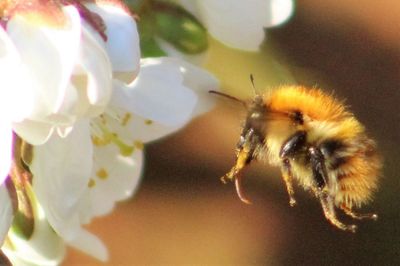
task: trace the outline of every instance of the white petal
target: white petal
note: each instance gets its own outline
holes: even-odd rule
[[[31,90],[27,89],[30,85],[30,78],[25,69],[21,63],[21,59],[15,47],[5,31],[0,26],[0,76],[2,85],[2,89],[0,89],[0,112],[5,119],[7,116],[9,121],[17,121],[22,119],[31,113],[33,108],[33,96]]]
[[[82,44],[80,58],[80,62],[82,67],[86,73],[88,78],[87,85],[87,94],[90,104],[105,106],[108,102],[110,98],[112,85],[111,86],[112,76],[112,68],[107,54],[103,46],[103,43],[100,37],[89,26],[85,24],[82,33]]]
[[[72,7],[64,7],[65,22],[64,27],[54,27],[43,24],[32,23],[30,20],[20,16],[14,16],[7,24],[7,31],[10,37],[13,41],[21,57],[23,64],[29,69],[32,83],[26,90],[33,90],[35,97],[35,116],[42,116],[57,111],[62,103],[70,78],[77,57],[80,38],[80,17],[78,11]]]
[[[52,125],[48,123],[38,122],[30,120],[25,120],[18,123],[13,123],[13,128],[14,130],[20,137],[28,142],[33,145],[40,145],[46,142],[50,137],[54,129]]]
[[[0,120],[0,148],[1,146],[0,155],[0,185],[3,184],[3,183],[9,172],[11,166],[12,156],[12,131],[11,126],[3,121]]]
[[[129,198],[136,189],[139,183],[142,170],[143,152],[139,149],[134,149],[130,155],[122,155],[120,151],[116,145],[109,144],[104,146],[95,146],[94,151],[94,168],[92,174],[93,185],[91,186],[89,191],[91,200],[92,214],[94,216],[104,215],[110,212],[113,208],[116,202]]]
[[[70,117],[73,121],[72,117],[76,117],[79,113],[77,109],[78,109],[80,102],[79,96],[79,92],[74,85],[74,84],[71,83],[67,85],[67,87],[68,93],[65,95],[61,105],[58,110],[57,115],[59,116],[63,116],[64,121],[66,117]],[[47,122],[51,122],[48,116],[47,115],[46,119],[50,121]],[[62,122],[60,121],[55,121],[56,124]],[[86,97],[88,96],[84,95],[85,99],[88,98]]]
[[[85,230],[81,229],[75,238],[69,241],[68,240],[68,244],[104,262],[108,260],[108,253],[107,249],[101,240],[96,236],[90,233]]]
[[[113,128],[120,137],[129,140],[131,139],[146,142],[162,137],[177,130],[190,120],[182,119],[174,125],[168,125],[160,119],[156,121],[150,114],[143,112],[137,112],[130,99],[136,96],[132,95],[127,96],[131,88],[127,88],[122,84],[118,84],[121,86],[116,86],[113,93],[112,108],[113,114],[110,115],[117,119],[109,119],[105,116],[106,122],[109,128]],[[171,79],[171,84],[174,80],[183,84],[185,88],[192,89],[197,95],[198,100],[195,107],[188,108],[181,111],[188,115],[193,116],[198,115],[210,109],[214,104],[215,96],[208,93],[209,90],[218,90],[219,85],[217,79],[208,72],[186,62],[175,58],[167,58],[147,59],[142,60],[143,65],[142,68],[145,72],[162,65],[161,71],[160,75],[164,74]],[[171,112],[164,115],[179,117],[183,115],[178,113]],[[154,106],[148,105],[148,113],[160,107]],[[121,123],[124,117],[128,117],[125,123]],[[147,75],[151,80],[151,71]],[[171,96],[163,101],[170,101]],[[156,75],[152,78],[157,78],[158,73],[155,71]],[[174,104],[181,104],[174,101],[171,102]],[[141,87],[139,89],[147,89]]]
[[[33,181],[33,188],[49,222],[56,232],[66,239],[75,238],[77,233],[80,229],[79,210],[81,197],[88,188],[88,183],[92,167],[92,145],[91,141],[88,121],[81,121],[76,123],[72,131],[66,138],[61,138],[54,134],[45,144],[34,147],[34,155],[31,169],[34,176]]]
[[[199,115],[210,110],[214,106],[216,101],[214,95],[210,95],[209,90],[219,90],[219,82],[216,77],[209,72],[201,68],[191,64],[183,60],[175,58],[163,58],[163,64],[170,64],[172,68],[172,66],[180,66],[179,69],[182,74],[184,79],[183,84],[187,87],[195,91],[198,97],[198,102],[192,116]]]
[[[139,37],[135,20],[124,10],[116,6],[116,5],[105,2],[99,2],[95,4],[87,4],[87,8],[101,16],[106,26],[106,36],[107,34],[106,48],[109,56],[112,63],[113,71],[124,72],[131,72],[138,73],[140,65],[140,56]]]
[[[2,245],[13,220],[13,209],[10,196],[9,195],[8,191],[5,184],[3,183],[0,187],[0,246]]]
[[[40,241],[33,240],[27,241],[18,238],[14,235],[9,237],[12,239],[14,245],[17,246],[18,250],[14,250],[11,248],[3,247],[2,250],[10,260],[13,265],[22,266],[35,266],[39,265],[44,266],[55,266],[60,265],[65,255],[65,249],[64,242],[57,236],[58,240],[53,240],[54,237],[49,237],[50,234],[57,235],[54,232],[50,227],[48,228],[49,234],[45,235],[42,235]]]
[[[174,68],[164,64],[161,59],[155,59],[151,60],[147,60],[142,64],[140,74],[129,86],[115,80],[114,85],[114,90],[112,104],[125,109],[140,116],[159,122],[167,126],[174,126],[181,125],[188,121],[197,101],[197,96],[190,90],[182,85],[183,77],[179,70],[178,65]]]
[[[276,26],[285,22],[292,16],[294,9],[294,4],[293,0],[269,0],[269,8],[270,12],[268,18],[268,19],[264,25],[264,26],[269,27],[271,27]]]
[[[129,113],[123,110],[115,110],[118,108],[113,108],[112,117],[108,115],[104,115],[101,119],[96,119],[97,123],[105,123],[109,129],[112,129],[112,132],[116,134],[126,143],[144,143],[152,141],[158,139],[174,132],[180,129],[183,125],[171,126],[166,126],[158,122],[147,119],[140,116],[136,114]],[[110,111],[106,112],[110,114]],[[117,116],[120,119],[116,119]]]
[[[204,0],[197,1],[202,20],[212,36],[216,38],[225,44],[234,48],[242,49],[252,51],[256,51],[264,38],[264,26],[270,27],[282,22],[292,13],[293,5],[288,4],[288,0],[284,0],[282,7],[277,1],[255,0],[231,0],[228,5],[225,1]],[[278,12],[278,14],[273,13]]]
[[[42,208],[37,203],[32,191],[28,189],[28,194],[31,200],[34,214],[34,230],[32,235],[29,240],[20,238],[13,230],[10,230],[8,235],[9,241],[1,248],[13,263],[13,265],[33,265],[54,266],[59,265],[65,255],[65,247],[64,242],[54,231],[50,226],[46,219]],[[11,247],[8,245],[11,241]]]

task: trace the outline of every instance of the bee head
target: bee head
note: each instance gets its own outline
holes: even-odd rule
[[[255,158],[258,151],[263,145],[265,136],[265,117],[267,112],[267,108],[263,101],[261,96],[257,95],[253,100],[248,106],[248,111],[247,115],[240,137],[239,141],[237,144],[237,154],[239,154],[242,150],[246,150],[248,154],[248,157],[246,161],[246,164],[250,163],[251,160]]]

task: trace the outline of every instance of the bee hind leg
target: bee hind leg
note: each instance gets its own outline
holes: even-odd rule
[[[334,203],[334,199],[326,192],[328,191],[322,191],[318,188],[317,187],[316,195],[319,199],[322,206],[323,211],[326,218],[330,223],[340,229],[345,231],[349,231],[355,233],[358,226],[354,225],[349,225],[345,224],[338,220],[337,216],[336,215]]]
[[[344,212],[347,215],[353,218],[354,219],[362,220],[363,219],[369,219],[376,220],[378,219],[378,215],[373,213],[366,213],[362,214],[354,212],[352,209],[345,204],[341,204],[340,207]]]
[[[325,159],[322,153],[318,148],[312,146],[308,148],[308,153],[310,157],[310,163],[312,170],[312,175],[314,180],[313,185],[313,189],[315,196],[319,199],[322,206],[323,211],[326,218],[331,224],[342,230],[347,231],[355,232],[357,227],[356,225],[347,225],[338,220],[336,215],[335,208],[334,197],[331,192],[331,188],[335,186],[335,180],[330,180],[327,171],[325,164]]]

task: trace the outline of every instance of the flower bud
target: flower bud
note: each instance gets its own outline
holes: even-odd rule
[[[207,31],[199,21],[192,15],[182,8],[171,3],[158,3],[154,5],[155,31],[160,37],[174,45],[179,50],[186,53],[193,54],[203,52],[208,46]]]

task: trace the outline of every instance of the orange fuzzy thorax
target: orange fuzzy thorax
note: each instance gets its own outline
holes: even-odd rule
[[[321,120],[334,120],[341,119],[352,114],[346,111],[344,105],[333,97],[324,93],[320,90],[316,89],[308,89],[304,87],[296,86],[285,86],[272,91],[270,94],[266,94],[264,100],[268,102],[268,106],[271,110],[284,111],[289,111],[295,109],[299,110],[305,114],[309,115],[312,119]]]

